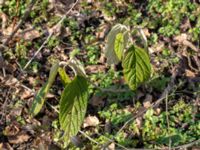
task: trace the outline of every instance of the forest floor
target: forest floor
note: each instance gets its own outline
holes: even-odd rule
[[[86,0],[79,1],[51,0],[0,0],[0,37],[1,41],[0,50],[0,149],[10,150],[17,149],[58,150],[66,147],[66,141],[61,139],[58,117],[59,102],[63,88],[61,80],[57,77],[39,114],[32,118],[29,112],[35,96],[38,91],[48,79],[50,68],[57,61],[67,61],[72,56],[76,57],[83,64],[88,77],[95,86],[90,86],[88,105],[84,122],[78,134],[71,138],[71,142],[66,149],[85,149],[90,150],[97,149],[181,149],[185,148],[195,150],[200,149],[200,2],[196,0],[171,0],[167,1],[159,0]],[[143,47],[143,36],[147,39],[149,52],[153,71],[150,79],[133,91],[126,85],[122,73],[122,64],[108,66],[104,53],[106,37],[113,26],[119,23],[130,26],[133,42]],[[73,75],[71,68],[65,68],[71,79]]]

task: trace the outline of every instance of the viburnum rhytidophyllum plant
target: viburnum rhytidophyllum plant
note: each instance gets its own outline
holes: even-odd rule
[[[42,87],[38,92],[34,100],[31,108],[31,112],[32,116],[37,115],[40,111],[45,101],[45,98],[51,87],[54,81],[57,74],[59,74],[64,87],[61,97],[60,101],[59,114],[59,122],[61,128],[64,132],[63,136],[66,141],[69,142],[71,137],[76,135],[80,129],[86,112],[89,95],[88,88],[89,82],[83,66],[81,64],[77,59],[73,57],[69,61],[65,62],[58,62],[53,65],[50,71],[49,77],[47,82]],[[120,61],[122,64],[124,77],[126,82],[132,90],[136,90],[138,86],[149,78],[151,74],[151,67],[150,60],[148,54],[144,49],[137,46],[131,42],[130,30],[125,26],[120,24],[116,24],[111,30],[107,37],[107,41],[105,50],[105,54],[107,58],[107,63],[111,65],[112,64],[118,64]],[[73,71],[75,75],[71,80],[65,71],[65,66],[69,66]]]

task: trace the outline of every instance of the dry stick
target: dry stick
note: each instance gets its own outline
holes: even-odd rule
[[[98,145],[101,144],[99,143],[86,134],[82,131],[80,129],[79,132],[80,133],[92,142]]]
[[[3,43],[0,48],[0,63],[1,63],[5,64],[2,62],[4,62],[4,58],[3,57],[2,52],[9,42],[14,36],[22,25],[29,15],[34,5],[37,1],[38,0],[32,0],[29,5],[24,14],[22,18],[13,31],[9,36]],[[4,66],[4,64],[2,68],[2,69],[4,77],[6,76],[6,72]]]
[[[44,47],[49,41],[52,36],[53,36],[54,32],[54,29],[49,35],[46,40],[45,40],[41,46],[36,52],[33,56],[27,63],[23,69],[24,70],[28,67],[33,60]],[[55,26],[55,29],[63,22],[66,17],[66,15],[68,15],[76,5],[77,4],[79,0],[76,0],[76,1],[73,5],[61,19]]]
[[[167,94],[165,99],[166,105],[166,117],[168,132],[168,136],[170,136],[170,125],[169,118],[168,105],[168,96]],[[169,144],[168,142],[169,146],[168,144],[169,150],[171,150],[171,141],[172,143],[171,138],[169,138]]]
[[[181,145],[176,147],[172,147],[172,149],[186,149],[194,145],[199,144],[200,144],[200,139],[196,140],[187,144]]]

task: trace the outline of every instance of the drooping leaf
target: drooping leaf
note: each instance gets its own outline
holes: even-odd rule
[[[84,119],[85,114],[86,112],[88,97],[88,85],[87,81],[84,77],[80,76],[76,76],[65,88],[62,94],[60,102],[60,107],[59,120],[61,127],[61,129],[63,129],[65,134],[64,135],[66,141],[69,141],[71,137],[76,135],[78,132]]]
[[[138,86],[149,78],[151,73],[151,68],[150,61],[149,57],[147,53],[144,49],[132,45],[126,52],[123,61],[122,59],[122,63],[124,75],[125,80],[129,86],[132,90],[136,90],[136,89]]]
[[[71,58],[68,63],[69,65],[73,70],[76,74],[77,75],[81,76],[86,77],[86,73],[83,66],[79,60],[74,57],[75,58]]]
[[[50,72],[48,80],[42,87],[38,92],[37,95],[36,95],[31,108],[30,111],[32,115],[33,116],[37,115],[40,111],[41,110],[45,100],[46,96],[54,81],[58,71],[59,65],[59,63],[55,63],[52,67],[50,71]]]
[[[124,41],[123,34],[122,33],[118,33],[116,36],[114,47],[115,52],[119,60],[123,59],[122,58],[122,56],[123,52],[122,54],[124,47]]]
[[[123,47],[125,48],[128,40],[128,32],[127,32],[127,27],[123,25],[120,24],[115,25],[111,30],[109,33],[107,37],[107,43],[106,43],[106,47],[105,47],[105,55],[107,57],[107,62],[108,64],[116,64],[119,63],[120,60],[120,58],[123,55],[123,49],[120,48],[122,47],[121,43],[116,42],[119,41],[119,40],[122,41],[121,39],[123,39],[123,42],[124,44],[123,44]],[[117,37],[117,41],[116,41],[116,37]],[[122,38],[122,35],[123,35],[123,38]],[[121,33],[121,34],[118,34]],[[118,35],[118,36],[117,36]],[[117,48],[117,49],[116,48]],[[116,53],[117,52],[117,53]]]
[[[69,83],[71,82],[71,80],[63,68],[59,67],[58,72],[60,76],[62,84],[65,86]]]

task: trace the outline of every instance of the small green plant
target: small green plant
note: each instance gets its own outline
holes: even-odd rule
[[[62,93],[59,106],[59,119],[60,127],[64,132],[63,136],[65,140],[69,143],[71,137],[76,135],[80,128],[84,118],[86,112],[89,95],[89,85],[88,78],[85,72],[84,68],[79,61],[74,56],[67,62],[58,62],[53,65],[50,71],[48,80],[38,92],[32,105],[31,112],[33,116],[37,115],[40,111],[45,101],[45,98],[51,87],[58,73],[65,88]],[[120,24],[116,24],[112,29],[109,34],[107,38],[107,42],[105,52],[107,59],[108,64],[118,64],[120,61],[122,64],[124,77],[126,82],[132,90],[136,90],[138,86],[144,82],[150,77],[151,73],[151,66],[149,57],[147,52],[143,49],[137,46],[131,42],[131,36],[129,36],[129,29],[125,26]],[[73,79],[69,77],[62,66],[69,66],[73,71],[75,75]]]

